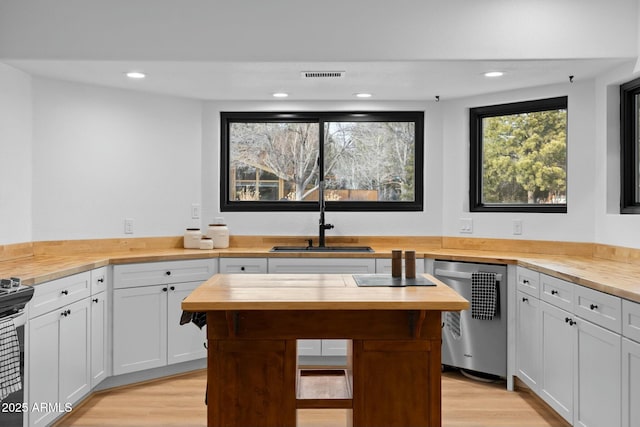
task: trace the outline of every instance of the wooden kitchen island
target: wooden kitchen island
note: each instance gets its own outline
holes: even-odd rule
[[[330,274],[217,274],[197,289],[182,302],[182,310],[207,313],[208,359],[208,426],[296,426],[296,409],[311,408],[344,408],[352,411],[352,426],[441,426],[441,312],[468,309],[469,303],[451,289],[431,276],[424,275],[437,286],[385,287],[358,287],[352,275]],[[332,396],[330,391],[318,397],[308,395],[314,390],[303,390],[309,371],[300,372],[297,365],[296,339],[351,339],[341,391]],[[336,380],[335,371],[320,371],[318,375],[327,375],[330,384]]]

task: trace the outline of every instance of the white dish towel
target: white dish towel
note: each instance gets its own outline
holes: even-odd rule
[[[0,321],[0,402],[12,393],[21,390],[22,386],[20,371],[20,347],[18,337],[14,323],[12,319]]]

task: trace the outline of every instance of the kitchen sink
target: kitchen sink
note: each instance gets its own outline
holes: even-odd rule
[[[365,246],[274,246],[269,252],[367,252],[371,253],[375,251],[371,247]]]

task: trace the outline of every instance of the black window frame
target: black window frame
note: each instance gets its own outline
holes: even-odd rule
[[[482,123],[483,119],[488,117],[563,109],[567,110],[567,128],[568,126],[568,96],[559,97],[471,108],[470,109],[470,161],[469,208],[471,212],[525,212],[548,213],[567,213],[567,203],[561,204],[517,204],[495,203],[490,204],[482,202],[483,162],[483,130]],[[567,131],[567,165],[568,163],[568,129]],[[567,184],[568,182],[568,170],[567,172]],[[567,202],[568,200],[568,188],[567,190]]]
[[[414,174],[414,201],[325,201],[325,211],[375,212],[394,211],[424,211],[424,111],[366,111],[324,112],[220,112],[220,211],[225,212],[318,211],[320,206],[318,201],[258,201],[260,202],[230,200],[229,187],[229,128],[231,123],[244,122],[250,123],[263,122],[297,122],[306,123],[317,122],[319,126],[319,152],[320,172],[324,169],[323,143],[324,139],[324,123],[337,121],[352,122],[407,122],[411,121],[415,123]]]
[[[620,86],[620,118],[621,122],[620,157],[620,214],[640,214],[640,198],[636,196],[635,190],[638,183],[637,177],[639,176],[639,165],[637,164],[639,144],[638,113],[638,107],[635,101],[636,95],[640,95],[640,77]]]

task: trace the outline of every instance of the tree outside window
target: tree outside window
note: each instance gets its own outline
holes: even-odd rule
[[[511,211],[566,212],[567,195],[567,97],[471,109],[471,177],[470,206],[472,211]]]

